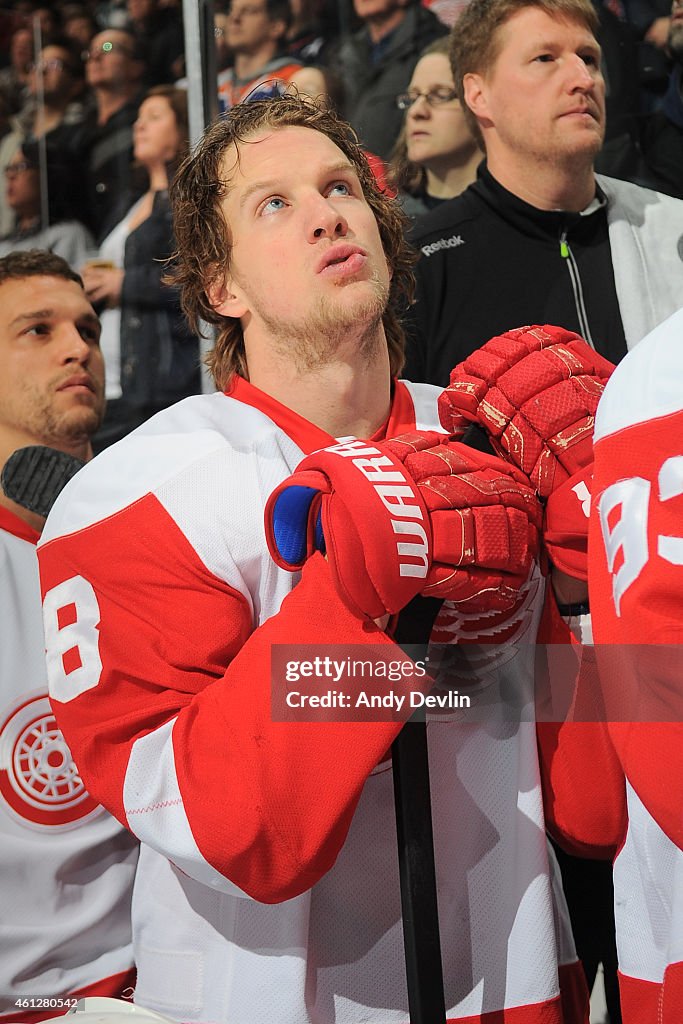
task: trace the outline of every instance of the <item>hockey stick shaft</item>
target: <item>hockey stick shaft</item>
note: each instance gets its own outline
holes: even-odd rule
[[[392,746],[392,759],[404,941],[410,1024],[445,1024],[446,1016],[438,908],[429,771],[427,728],[423,712],[418,712],[404,727]],[[416,598],[400,615],[394,634],[394,640],[405,648],[411,644],[419,643],[426,654],[433,624],[442,602],[431,599]],[[478,450],[494,454],[487,436],[480,427],[470,426],[462,442]]]
[[[392,758],[403,926],[410,1024],[445,1024],[445,1010],[431,810],[426,722],[412,719],[404,727],[392,746]]]

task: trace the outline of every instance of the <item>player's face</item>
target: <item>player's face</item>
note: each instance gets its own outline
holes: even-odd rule
[[[25,444],[44,444],[61,447],[79,443],[93,434],[101,422],[104,409],[104,364],[99,344],[100,328],[99,321],[80,286],[75,282],[52,276],[33,276],[23,279],[9,280],[0,285],[0,437],[23,438]]]
[[[356,330],[370,330],[380,323],[388,299],[390,274],[374,214],[366,201],[353,164],[327,136],[310,128],[288,127],[260,132],[239,147],[239,163],[232,149],[224,158],[223,177],[231,182],[222,209],[233,239],[231,268],[225,283],[224,302],[215,307],[225,315],[241,319],[247,344],[251,338],[280,340],[284,344],[307,344],[321,352]]]
[[[592,158],[602,146],[605,118],[605,85],[600,68],[600,49],[592,33],[579,22],[551,16],[541,9],[529,7],[516,12],[499,30],[499,52],[492,69],[485,75],[465,76],[466,97],[470,100],[472,84],[482,86],[475,113],[494,128],[486,136],[488,161],[493,157],[499,162],[528,157],[532,162],[553,163],[583,155]]]

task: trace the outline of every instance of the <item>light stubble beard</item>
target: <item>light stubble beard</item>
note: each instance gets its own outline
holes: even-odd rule
[[[350,309],[341,302],[320,298],[305,320],[274,318],[265,307],[257,312],[267,328],[277,357],[292,362],[298,374],[306,374],[321,369],[333,362],[342,348],[355,338],[358,352],[364,365],[370,365],[381,344],[387,344],[381,324],[389,299],[390,284],[376,271],[368,282],[371,287],[364,300]],[[349,288],[352,284],[339,286]]]
[[[45,393],[33,386],[27,386],[24,390],[21,410],[17,414],[18,421],[37,438],[41,438],[41,442],[49,446],[77,446],[87,443],[100,426],[104,417],[105,404],[103,397],[99,396],[96,404],[85,402],[60,411],[56,408],[49,387]]]

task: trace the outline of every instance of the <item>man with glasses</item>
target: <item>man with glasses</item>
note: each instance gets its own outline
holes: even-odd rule
[[[83,143],[86,151],[87,202],[89,225],[98,241],[106,232],[108,221],[123,191],[129,190],[133,146],[132,130],[141,98],[145,65],[138,52],[134,36],[124,29],[109,29],[95,35],[84,55],[86,62],[86,79],[95,99],[95,106],[85,123]]]
[[[78,130],[85,118],[83,99],[85,88],[85,71],[82,57],[69,39],[55,39],[42,48],[31,68],[29,82],[29,99],[19,115],[18,120],[24,136],[31,138],[45,138],[47,142],[61,149],[73,151],[83,134]]]
[[[224,111],[247,97],[260,86],[269,81],[288,82],[292,74],[302,66],[301,62],[284,53],[286,35],[291,19],[289,0],[232,0],[227,12],[225,41],[234,56],[233,66],[218,75],[219,104]]]

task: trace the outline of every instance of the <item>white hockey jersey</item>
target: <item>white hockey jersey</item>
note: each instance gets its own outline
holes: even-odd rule
[[[608,384],[596,416],[594,481],[589,546],[589,577],[593,630],[610,736],[627,780],[628,828],[614,866],[616,923],[624,1022],[677,1024],[683,1017],[683,641],[683,319],[682,310],[659,326],[621,363]]]
[[[270,712],[272,644],[361,644],[376,659],[395,659],[399,650],[386,634],[352,615],[334,591],[327,563],[316,554],[297,578],[278,569],[267,555],[262,512],[268,496],[306,454],[332,442],[329,436],[241,379],[230,393],[190,398],[159,415],[92,462],[69,485],[54,507],[39,547],[52,703],[92,792],[143,841],[133,911],[138,1002],[179,1020],[221,1024],[404,1024],[408,1021],[392,780],[386,753],[401,726],[395,722],[276,722]],[[534,721],[512,724],[492,716],[482,725],[442,716],[428,724],[440,919],[448,1021],[460,1024],[572,1024],[585,1020],[580,975],[545,836]],[[417,429],[439,429],[435,388],[398,383],[385,436]],[[346,677],[340,686],[356,690],[363,682]]]
[[[41,1020],[67,1008],[57,997],[90,994],[117,995],[133,984],[130,905],[137,858],[137,842],[88,794],[52,713],[48,698],[36,546],[38,534],[5,508],[0,507],[0,796],[0,1019]]]

